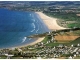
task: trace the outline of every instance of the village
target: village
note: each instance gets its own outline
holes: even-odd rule
[[[47,38],[45,42],[43,39],[43,41],[38,43],[34,45],[31,45],[23,47],[18,48],[14,48],[6,49],[8,48],[2,49],[0,49],[0,58],[3,59],[17,59],[17,58],[21,59],[25,58],[24,59],[28,58],[26,59],[76,59],[80,57],[80,43],[78,42],[74,44],[70,44],[69,46],[69,44],[59,43],[55,40],[55,37],[54,39],[55,35],[55,33],[53,37],[52,33],[50,32],[46,35],[48,36],[48,40]]]
[[[62,59],[62,58],[65,58],[65,59],[72,59],[77,57],[80,57],[80,44],[77,44],[75,47],[73,43],[71,46],[66,46],[66,45],[60,44],[58,46],[48,47],[48,46],[45,46],[44,45],[39,43],[39,45],[30,46],[30,47],[24,47],[24,48],[15,48],[15,49],[2,49],[2,50],[0,50],[0,58],[7,58],[8,59],[20,58],[21,59],[21,58],[24,58],[24,59],[27,58],[27,59],[35,59],[35,58],[40,58],[41,59],[42,58],[43,59],[61,58]],[[34,49],[35,49],[35,50]],[[37,49],[37,50],[36,49]],[[36,51],[35,51],[36,50]]]

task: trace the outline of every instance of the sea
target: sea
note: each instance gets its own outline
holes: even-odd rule
[[[44,24],[43,20],[39,17],[39,15],[34,12],[22,11],[15,11],[2,8],[0,8],[0,48],[10,48],[18,46],[23,46],[21,45],[29,44],[37,40],[33,39],[34,38],[27,38],[27,36],[34,35],[35,34],[39,34],[47,32],[49,32],[49,31],[48,27]]]

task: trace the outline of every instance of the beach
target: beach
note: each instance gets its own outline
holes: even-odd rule
[[[39,37],[41,38],[36,38],[36,41],[35,41],[31,43],[20,46],[12,47],[8,49],[12,49],[24,47],[31,45],[34,45],[42,41],[45,37]]]
[[[27,45],[33,45],[42,41],[45,37],[39,37],[41,38],[36,38],[37,40],[36,41],[29,44]]]
[[[56,30],[67,29],[63,27],[62,27],[57,24],[57,18],[50,17],[41,12],[34,12],[37,13],[40,17],[41,19],[47,27],[51,30]],[[42,41],[45,37],[39,37],[41,38],[37,38],[37,40],[29,44],[23,46],[33,45]],[[20,47],[24,47],[22,46],[17,46]]]
[[[56,30],[67,29],[63,27],[62,27],[57,24],[57,18],[50,17],[41,12],[36,12],[41,18],[46,25],[47,25],[50,30]]]

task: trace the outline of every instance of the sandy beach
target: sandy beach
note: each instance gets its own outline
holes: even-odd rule
[[[34,42],[27,45],[33,45],[42,41],[45,37],[39,37],[41,38],[36,38],[38,39]]]
[[[12,47],[8,49],[11,49],[19,48],[31,45],[34,45],[42,41],[45,37],[40,37],[42,38],[36,38],[37,40],[36,41],[29,44],[24,45],[20,46]]]
[[[50,17],[46,15],[41,12],[36,12],[41,18],[46,25],[47,25],[50,30],[56,30],[67,29],[63,27],[62,27],[57,24],[57,18]]]

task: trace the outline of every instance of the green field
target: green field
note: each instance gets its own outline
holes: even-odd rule
[[[48,46],[52,46],[50,47],[61,45],[59,44],[63,44],[66,45],[71,46],[71,44],[77,45],[76,44],[80,43],[80,37],[75,40],[71,40],[65,41],[61,40],[54,43],[55,42],[52,42],[48,44],[45,45]],[[42,42],[45,43],[50,40],[51,40],[51,37],[50,36],[46,36]],[[72,32],[73,34],[74,35],[75,35],[79,36],[80,32],[79,30],[77,31]],[[70,32],[67,33],[70,34]],[[64,35],[64,34],[63,33],[63,35]]]

